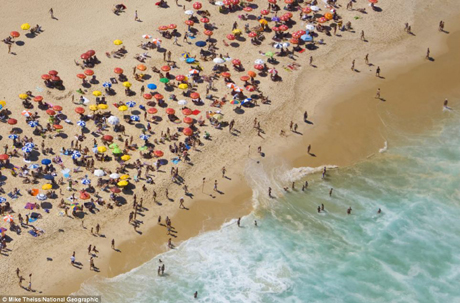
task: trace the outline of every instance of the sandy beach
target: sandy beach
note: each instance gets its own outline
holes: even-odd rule
[[[260,89],[272,103],[243,109],[244,113],[234,112],[235,106],[227,103],[219,109],[211,106],[207,99],[204,106],[188,105],[205,117],[208,110],[221,110],[227,123],[234,119],[236,132],[214,128],[208,123],[199,130],[210,132],[211,138],[190,155],[192,165],[180,161],[176,166],[193,196],[185,196],[183,186],[172,182],[169,172],[171,164],[154,173],[154,185],[147,185],[147,191],[140,190],[145,181],[129,181],[134,187],[125,197],[127,204],[109,209],[102,207],[94,214],[89,213],[82,219],[58,215],[61,196],[50,201],[53,205],[49,214],[39,210],[43,217],[34,224],[46,232],[38,237],[31,237],[25,227],[20,236],[9,231],[8,250],[1,257],[0,270],[5,278],[2,287],[2,294],[27,294],[26,290],[19,287],[16,268],[26,277],[33,272],[33,289],[43,294],[69,294],[79,289],[81,283],[95,275],[110,277],[129,271],[169,248],[166,244],[170,237],[175,246],[201,232],[217,228],[226,221],[247,215],[252,209],[251,195],[267,195],[267,192],[253,192],[247,183],[245,171],[248,161],[260,161],[261,165],[282,160],[295,167],[347,166],[378,153],[387,141],[390,147],[395,134],[420,132],[430,128],[430,122],[440,119],[443,98],[453,98],[460,94],[456,86],[459,44],[457,39],[460,26],[456,13],[459,3],[441,0],[405,2],[382,1],[377,4],[382,12],[373,12],[366,1],[354,2],[354,8],[366,8],[367,14],[346,10],[346,1],[338,1],[337,13],[346,21],[351,21],[354,31],[336,31],[340,36],[327,36],[322,33],[314,40],[325,39],[317,50],[294,54],[299,68],[282,68],[293,61],[286,57],[279,57],[278,72],[283,81],[273,82],[268,77],[257,77]],[[164,39],[156,29],[163,24],[177,24],[181,34],[186,30],[184,9],[171,2],[168,9],[158,8],[154,2],[132,1],[120,16],[112,14],[113,3],[86,2],[70,3],[6,1],[0,17],[5,38],[13,29],[22,33],[8,55],[5,43],[0,60],[3,72],[0,76],[3,86],[0,95],[25,135],[30,136],[32,131],[20,114],[24,109],[17,95],[30,90],[35,95],[42,95],[47,103],[64,107],[63,111],[74,124],[80,119],[70,98],[81,87],[81,80],[74,76],[83,70],[74,63],[87,49],[94,49],[101,63],[93,68],[100,83],[84,89],[86,97],[94,104],[93,90],[103,90],[102,83],[114,76],[113,68],[122,67],[137,94],[131,97],[124,96],[121,84],[114,85],[117,95],[107,97],[110,111],[122,119],[124,115],[111,105],[120,101],[134,100],[138,105],[147,103],[139,93],[141,86],[153,82],[165,97],[174,94],[183,99],[177,88],[172,92],[165,91],[151,67],[165,66],[162,53],[149,49],[150,57],[144,62],[152,79],[141,82],[134,80],[131,69],[141,63],[132,57],[144,51],[137,46],[143,42],[142,35],[147,34],[163,39],[162,47],[171,52],[178,67],[172,74],[187,74],[188,68],[181,54],[187,51],[199,58],[199,48],[177,39],[181,46],[173,45],[173,40]],[[257,20],[238,20],[241,11],[220,15],[216,6],[203,2],[203,9],[209,10],[211,23],[215,23],[214,37],[218,42],[218,53],[240,59],[247,72],[258,58],[266,59],[259,51],[275,51],[267,44],[273,41],[269,38],[256,47],[248,41],[227,47],[221,43],[237,20],[240,29],[244,23],[257,24]],[[3,188],[7,193],[17,187],[23,195],[11,202],[15,215],[30,213],[23,206],[28,202],[37,200],[26,192],[33,185],[21,183],[21,179],[2,171],[5,178]],[[79,128],[75,125],[64,125],[64,131],[69,137],[46,138],[44,143],[58,154],[61,147],[68,148]],[[44,87],[40,75],[56,69],[67,87],[61,91]],[[128,214],[133,211],[133,194],[143,201],[143,210],[138,213],[139,227],[136,232],[128,222]],[[32,38],[25,37],[19,27],[25,22],[42,26],[43,32]],[[184,122],[178,125],[164,120],[153,126],[152,141],[168,128],[184,127]],[[119,38],[129,53],[120,59],[106,57],[105,53],[119,49],[112,42]],[[219,98],[232,96],[223,79],[219,78],[212,93]],[[87,247],[91,244],[97,247],[95,262],[100,272],[89,271]],[[171,218],[175,233],[168,235],[165,226],[157,225],[158,216]],[[126,123],[128,136],[133,135],[136,143],[141,146],[140,129]],[[213,61],[199,61],[204,74],[210,74],[214,65]],[[2,135],[2,146],[12,142],[8,137],[11,127],[4,122],[5,131]],[[78,269],[70,265],[70,257],[74,251],[83,268]],[[168,143],[158,145],[170,162],[175,156],[169,152]],[[195,24],[199,32],[193,42],[206,39],[202,24]],[[114,170],[117,166],[113,161],[105,163],[96,162],[96,166]],[[72,179],[78,180],[91,173],[83,168],[81,172],[72,174]],[[87,134],[82,146],[93,147],[93,135]],[[298,13],[294,13],[297,23],[292,29],[304,29],[306,22],[299,21]],[[266,2],[255,1],[254,15],[266,6]],[[89,230],[97,224],[101,226],[101,236],[92,235]],[[30,165],[20,157],[10,160],[16,166]],[[238,73],[227,64],[236,83],[245,72]],[[169,106],[180,113],[181,105],[166,99]],[[440,19],[446,22],[446,33],[437,31]],[[298,133],[289,131],[290,121],[299,124]],[[414,35],[404,32],[404,22],[411,24]],[[434,61],[425,60],[425,52],[429,46]],[[263,131],[260,135],[253,125],[256,117]],[[44,124],[46,113],[36,107],[30,111],[38,111]],[[181,196],[185,198],[186,210],[178,208]],[[187,9],[192,9],[193,2],[178,2]],[[284,195],[282,188],[274,188],[274,196]],[[205,83],[196,89],[205,98]],[[303,121],[303,111],[308,111],[310,124]],[[374,99],[377,88],[381,89],[382,100]],[[61,188],[65,198],[71,195],[64,184]],[[365,30],[367,42],[360,40],[360,30]],[[218,180],[220,194],[213,190],[214,180]],[[376,66],[381,66],[381,79],[375,76]],[[57,20],[51,19],[48,11],[52,6]],[[157,192],[159,204],[153,202],[152,191]],[[65,160],[66,167],[72,167],[72,161],[68,156]],[[96,189],[107,202],[109,194]],[[41,188],[46,180],[41,180],[32,187]],[[313,64],[317,67],[309,66],[309,56],[314,56]],[[156,107],[165,119],[165,108]],[[116,251],[111,248],[111,239],[116,241]],[[141,22],[133,20],[136,9]],[[221,167],[226,167],[226,178],[222,177]],[[443,96],[443,91],[456,92],[450,96]],[[32,136],[37,146],[42,138]],[[356,72],[349,71],[354,59]],[[371,66],[363,62],[367,53]],[[306,154],[308,144],[314,156]],[[165,188],[169,191],[170,201],[165,196]],[[137,170],[131,169],[128,174],[132,177]],[[256,151],[261,146],[264,158]],[[138,158],[138,151],[133,151],[131,156]],[[322,14],[327,11],[321,2]],[[91,176],[94,187],[97,178]],[[2,227],[8,228],[8,223],[2,222]],[[281,129],[287,134],[280,136]],[[265,33],[270,38],[274,33]]]

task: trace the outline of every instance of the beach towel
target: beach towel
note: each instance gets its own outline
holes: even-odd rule
[[[33,222],[37,221],[37,218],[29,218],[29,223],[33,223]]]
[[[28,202],[25,206],[24,208],[27,209],[33,210],[35,208],[35,204],[33,203]]]
[[[201,113],[201,111],[197,110],[196,110],[192,111],[193,116],[194,115],[197,115]]]
[[[33,230],[29,230],[28,233],[32,235],[34,237],[38,237],[38,234]]]
[[[297,52],[302,53],[306,51],[306,49],[301,49]]]
[[[180,159],[176,158],[173,158],[172,161],[172,163],[177,164],[180,162]]]

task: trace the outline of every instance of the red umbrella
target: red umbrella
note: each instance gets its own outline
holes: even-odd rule
[[[261,12],[261,15],[268,15],[269,13],[269,11],[264,9],[265,10],[261,10],[260,14]]]
[[[155,150],[154,153],[155,156],[157,157],[161,157],[165,154],[160,150]]]
[[[255,32],[251,32],[247,35],[252,38],[253,38],[257,36],[257,33]]]
[[[200,22],[205,23],[209,23],[210,20],[208,18],[204,17],[205,18],[201,18],[200,21]]]
[[[77,74],[77,77],[81,79],[85,79],[86,77],[86,75],[84,74]]]
[[[162,71],[170,71],[171,69],[171,67],[167,65],[163,66],[161,68]]]
[[[164,25],[160,26],[159,25],[159,30],[162,31],[168,30],[168,26]]]
[[[51,70],[47,73],[52,76],[56,76],[58,73],[58,72],[54,70]]]
[[[122,191],[117,187],[113,187],[109,189],[111,190],[110,191],[113,193],[119,193]]]
[[[80,199],[84,200],[88,200],[90,197],[90,196],[87,192],[83,191],[80,193]]]
[[[186,108],[182,110],[182,113],[186,116],[188,116],[192,114],[192,110],[188,108]]]
[[[269,3],[276,4],[277,2],[277,0],[268,0]]]
[[[51,76],[51,80],[54,81],[60,81],[61,80],[60,77],[56,76]]]
[[[50,80],[51,76],[48,74],[44,74],[40,77],[44,80]]]
[[[286,25],[284,24],[282,25],[278,28],[282,31],[286,31],[290,28]]]
[[[155,114],[159,111],[155,108],[153,107],[150,108],[146,111],[150,114]]]
[[[306,14],[313,12],[312,11],[310,7],[304,7],[303,9],[302,7],[302,12]]]
[[[275,26],[276,27],[272,27],[272,30],[276,32],[280,31],[280,28]]]
[[[86,69],[84,72],[85,75],[90,76],[94,75],[94,71],[90,69]]]
[[[209,30],[205,30],[204,33],[204,35],[211,36],[213,35],[213,31]]]
[[[184,128],[183,132],[186,136],[190,136],[193,135],[193,131],[192,129],[187,127],[188,128]]]
[[[251,12],[253,9],[251,7],[247,6],[246,8],[245,6],[243,10],[247,12]]]
[[[57,113],[53,110],[51,109],[47,109],[49,110],[46,110],[46,113],[51,116],[53,116]]]
[[[113,140],[113,136],[109,135],[104,135],[102,138],[102,140],[110,142],[114,141]]]
[[[283,1],[287,4],[291,4],[295,1],[291,0],[285,0]]]
[[[75,110],[75,112],[79,114],[83,114],[85,111],[86,110],[82,107],[76,107]]]
[[[262,64],[258,64],[254,65],[254,68],[258,70],[263,70],[264,69],[264,65]]]
[[[13,118],[9,118],[11,119],[8,119],[7,123],[11,125],[13,125],[17,124],[17,120]]]
[[[200,94],[196,92],[194,92],[190,94],[190,96],[192,99],[196,99],[200,98]]]
[[[164,98],[164,96],[158,93],[154,95],[154,98],[157,100],[163,100]]]
[[[114,73],[118,74],[122,74],[123,73],[123,69],[117,67],[117,68],[114,69]]]
[[[223,0],[224,5],[227,6],[231,5],[232,4],[230,0]]]
[[[53,127],[56,129],[62,129],[63,127],[63,126],[58,124],[54,124]]]
[[[193,118],[186,116],[188,117],[184,117],[183,122],[190,125],[193,124],[194,120],[193,122]]]
[[[166,111],[166,112],[168,115],[172,115],[175,114],[175,110],[171,108],[167,108]]]
[[[81,54],[80,58],[84,60],[86,60],[90,58],[91,57],[88,53],[85,53]]]
[[[288,17],[284,15],[280,17],[280,21],[285,22],[289,20],[289,17]]]
[[[299,44],[299,39],[293,38],[291,38],[290,41],[290,43],[295,44]]]
[[[290,19],[291,17],[292,19],[293,15],[291,12],[287,12],[282,16],[285,16]]]
[[[247,91],[252,92],[255,90],[255,87],[251,85],[249,85],[245,87]]]
[[[227,37],[227,39],[233,41],[231,40],[235,40],[235,36],[233,34],[229,34],[225,37]]]
[[[90,56],[93,56],[97,53],[93,50],[88,50],[86,53]]]
[[[43,97],[41,96],[35,96],[33,100],[33,101],[38,102],[39,102],[43,101]]]
[[[197,10],[198,10],[202,8],[202,4],[200,2],[196,2],[193,4],[193,8]]]
[[[9,156],[6,154],[0,154],[0,160],[8,160]]]
[[[62,111],[63,110],[62,106],[56,105],[54,107],[53,105],[53,110],[58,111]]]
[[[378,3],[378,0],[369,0],[369,2],[374,4]]]
[[[241,65],[241,61],[238,59],[233,59],[232,62],[233,65]]]
[[[233,5],[237,5],[241,2],[238,0],[230,0],[230,1]]]
[[[230,78],[231,76],[232,75],[228,72],[225,72],[221,73],[222,77],[226,78]]]
[[[177,25],[175,24],[169,24],[168,27],[169,29],[173,29],[177,28]]]
[[[10,36],[12,36],[14,38],[18,38],[20,35],[20,33],[16,31],[12,31],[10,34]]]
[[[241,81],[245,81],[245,82],[250,80],[250,77],[245,75],[243,76],[241,76],[240,79]]]
[[[148,93],[146,93],[143,95],[144,99],[148,100],[152,99],[152,95]]]
[[[194,24],[195,23],[191,20],[187,20],[186,19],[185,24],[189,26],[193,26]]]
[[[174,78],[178,81],[181,81],[185,80],[185,75],[178,75]]]

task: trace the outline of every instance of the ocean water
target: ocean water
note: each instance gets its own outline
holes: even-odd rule
[[[428,134],[418,135],[399,134],[404,145],[393,146],[391,141],[374,156],[352,167],[337,169],[330,167],[327,177],[323,180],[317,171],[322,169],[300,168],[291,169],[282,163],[261,164],[251,160],[247,167],[247,178],[254,191],[254,212],[242,219],[242,227],[238,228],[234,220],[223,225],[220,230],[204,233],[157,257],[132,271],[110,279],[95,278],[84,284],[78,294],[101,294],[104,302],[321,302],[460,302],[460,125],[457,114],[446,113],[447,118]],[[298,179],[296,191],[285,194],[282,186]],[[157,276],[158,258],[166,265],[165,276]],[[268,199],[266,190],[270,183],[278,199]],[[305,180],[309,181],[309,188],[302,193],[299,183]],[[325,212],[317,213],[317,206],[325,205]],[[194,291],[198,291],[198,300],[193,299]],[[346,211],[348,206],[353,209],[350,216]],[[330,187],[335,189],[329,198]],[[376,214],[380,207],[383,213]]]

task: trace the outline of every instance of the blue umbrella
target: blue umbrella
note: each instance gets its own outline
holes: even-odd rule
[[[86,122],[81,120],[79,120],[78,122],[77,120],[77,125],[83,127],[87,126],[86,125]]]
[[[49,159],[44,159],[40,162],[44,165],[48,165],[51,164],[51,160]]]
[[[197,45],[195,46],[202,47],[206,46],[206,42],[204,41],[198,41],[194,44]]]
[[[37,164],[31,164],[31,166],[30,164],[28,168],[31,169],[36,169],[40,166]]]
[[[306,34],[301,36],[301,40],[306,41],[304,42],[309,42],[313,41],[313,40],[312,36]]]
[[[81,157],[81,153],[77,151],[74,151],[71,156],[72,159],[76,159]]]
[[[140,121],[140,117],[136,115],[131,115],[130,118],[132,121],[137,121],[135,122]]]
[[[8,136],[9,139],[13,139],[14,140],[18,138],[19,137],[15,134],[12,134]]]
[[[136,102],[132,101],[128,101],[127,103],[126,101],[126,105],[131,108],[135,107],[136,106]]]
[[[148,140],[150,136],[149,135],[141,134],[140,137],[141,140]]]
[[[280,18],[276,16],[275,16],[270,19],[274,22],[279,22],[280,20]]]
[[[0,203],[6,202],[6,198],[2,197],[0,197]]]
[[[54,178],[54,176],[50,174],[46,174],[48,175],[44,175],[44,179],[49,180],[53,180]]]
[[[38,126],[39,123],[36,121],[30,121],[28,124],[29,126],[34,127]]]
[[[112,86],[113,85],[109,82],[104,82],[103,85],[103,87],[107,88],[111,88]]]
[[[243,104],[244,104],[248,103],[252,101],[252,98],[247,98],[243,100],[242,103]]]
[[[36,144],[29,142],[24,145],[24,146],[32,149],[36,146],[34,145]]]
[[[85,185],[89,185],[91,182],[91,180],[87,178],[83,178],[85,179],[82,179],[81,184]]]
[[[33,149],[28,147],[24,146],[22,149],[23,152],[28,153],[32,152]]]
[[[155,90],[157,87],[155,84],[151,83],[147,85],[147,88],[153,90]]]
[[[194,63],[195,62],[195,58],[187,58],[186,61],[186,63]]]

